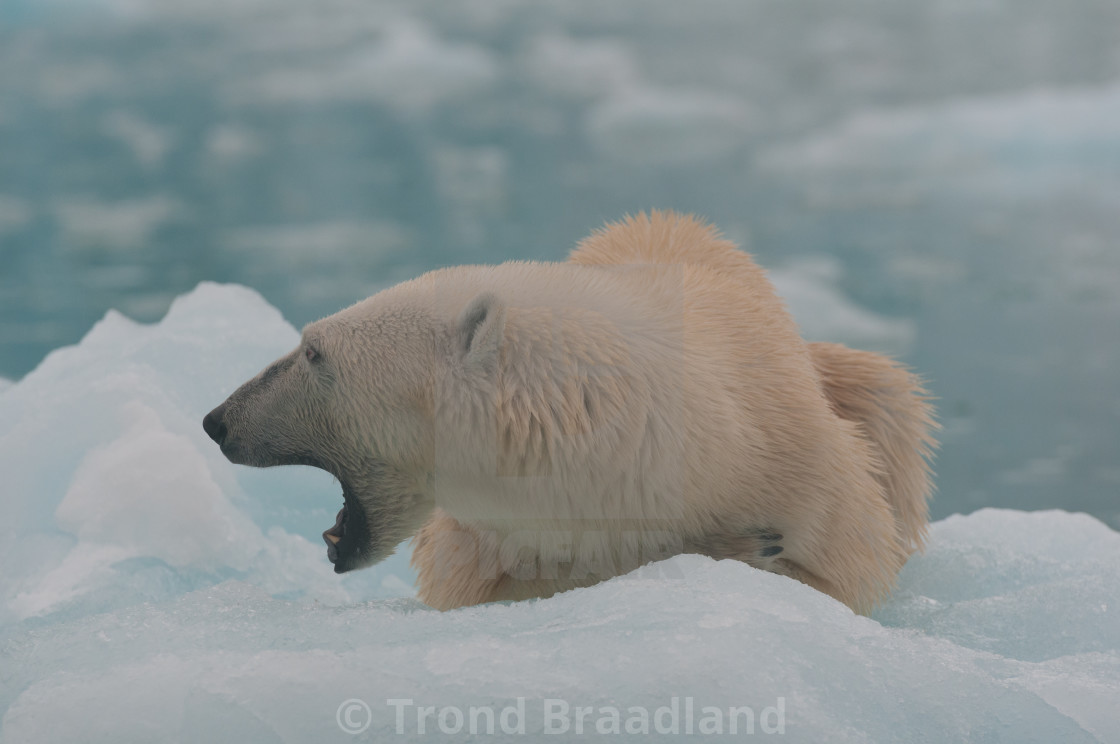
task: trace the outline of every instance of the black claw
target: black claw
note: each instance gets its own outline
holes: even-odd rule
[[[760,552],[760,555],[764,557],[771,557],[779,554],[784,551],[782,546],[771,546],[763,548]]]

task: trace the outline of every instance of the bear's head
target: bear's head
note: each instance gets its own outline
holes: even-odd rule
[[[484,293],[465,303],[417,301],[410,293],[389,290],[304,328],[299,346],[240,387],[203,419],[203,428],[231,462],[258,467],[293,464],[310,465],[330,472],[341,484],[345,503],[334,525],[323,534],[337,574],[368,566],[387,557],[396,545],[416,532],[434,508],[432,485],[435,461],[437,389],[450,383],[483,390],[496,369],[505,316],[503,304],[491,293]]]

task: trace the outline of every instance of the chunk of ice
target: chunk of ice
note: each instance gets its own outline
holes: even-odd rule
[[[733,708],[750,708],[756,734],[780,726],[787,741],[911,741],[1120,742],[1120,534],[1084,514],[986,510],[933,524],[929,549],[906,565],[896,594],[869,619],[795,581],[733,562],[684,555],[592,587],[541,600],[435,612],[413,600],[406,550],[373,569],[337,577],[317,537],[338,507],[337,485],[314,469],[242,469],[227,462],[201,430],[200,418],[238,384],[296,343],[297,333],[252,290],[206,284],[176,301],[162,323],[145,327],[112,312],[75,347],[57,350],[34,372],[0,393],[0,531],[0,737],[4,742],[201,740],[263,742],[354,740],[345,727],[370,723],[362,735],[377,740],[441,740],[458,712],[486,728],[486,708],[525,731],[524,740],[561,740],[543,732],[574,723],[576,706],[594,709],[586,725],[591,732],[602,710],[645,710],[652,735],[659,724],[686,735],[688,705],[695,731],[705,707],[716,708],[726,732]],[[416,713],[434,706],[421,735]]]

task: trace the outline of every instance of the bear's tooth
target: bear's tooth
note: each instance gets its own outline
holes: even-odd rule
[[[326,533],[325,537],[330,540],[333,544],[337,545],[340,541],[341,537],[334,534]]]

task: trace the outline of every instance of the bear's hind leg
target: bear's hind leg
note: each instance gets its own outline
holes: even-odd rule
[[[776,558],[784,552],[783,534],[771,528],[750,528],[739,531],[725,531],[710,533],[698,538],[686,540],[684,552],[703,554],[718,560],[727,559],[739,560],[760,569],[774,571]]]
[[[792,578],[821,592],[843,601],[843,597],[835,585],[791,559],[786,552],[783,543],[784,536],[775,529],[754,528],[735,532],[730,531],[710,534],[687,542],[685,552],[705,554],[718,560],[727,559],[740,560],[754,567]]]

